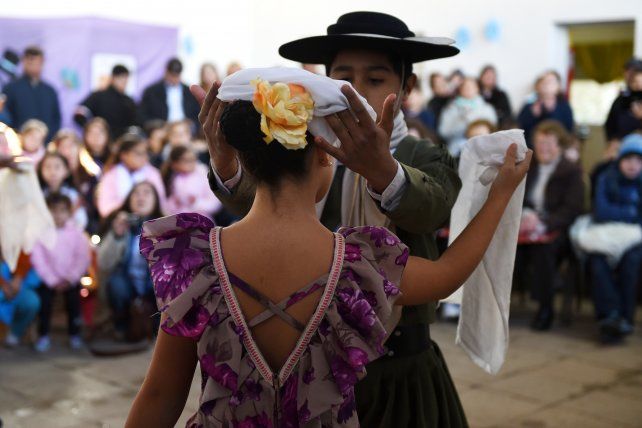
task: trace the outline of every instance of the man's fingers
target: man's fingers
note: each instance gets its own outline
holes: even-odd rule
[[[218,90],[220,86],[220,82],[215,82],[208,92],[202,105],[199,115],[199,122],[204,125],[207,118],[210,110],[213,104],[217,99]]]
[[[380,120],[378,124],[388,135],[391,135],[394,125],[394,110],[395,102],[397,97],[395,94],[391,94],[385,99]]]
[[[201,106],[202,106],[207,94],[206,93],[204,89],[200,86],[195,84],[192,84],[189,89],[192,94],[196,99],[200,107]]]
[[[343,110],[345,111],[338,112],[337,115],[340,120],[347,129],[353,139],[356,140],[361,134],[358,123],[349,110]]]
[[[330,115],[325,117],[326,121],[334,132],[337,137],[341,142],[343,146],[348,146],[353,144],[352,139],[346,127],[340,119],[335,115]]]
[[[343,154],[340,148],[336,148],[331,144],[326,141],[323,137],[318,136],[314,138],[314,143],[327,153],[339,161],[343,161]]]
[[[354,89],[347,85],[342,85],[341,91],[347,98],[351,108],[358,120],[361,127],[371,126],[375,126],[375,123],[370,116],[366,108],[361,101],[358,96]]]

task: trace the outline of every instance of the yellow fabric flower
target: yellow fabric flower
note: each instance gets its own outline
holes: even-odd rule
[[[261,79],[250,81],[256,90],[253,97],[253,105],[261,115],[261,130],[265,135],[264,140],[268,145],[275,139],[288,149],[301,149],[307,146],[306,134],[308,126],[308,122],[312,120],[313,114],[314,102],[311,96],[302,86],[294,84],[277,83],[273,85]]]

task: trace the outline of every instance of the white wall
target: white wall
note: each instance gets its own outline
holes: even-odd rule
[[[460,66],[465,72],[476,74],[484,64],[493,63],[499,68],[500,82],[511,94],[516,109],[529,91],[535,75],[548,68],[555,68],[564,73],[566,46],[558,24],[618,20],[636,20],[635,49],[638,56],[642,56],[642,0],[540,0],[532,2],[521,0],[369,0],[328,0],[322,1],[269,0],[197,1],[193,0],[155,1],[113,0],[109,2],[74,0],[55,2],[47,0],[24,0],[20,2],[3,2],[2,16],[28,17],[98,16],[180,27],[181,40],[192,39],[193,51],[190,55],[182,48],[181,55],[186,64],[186,79],[196,81],[199,64],[206,60],[214,61],[223,70],[231,60],[239,60],[244,66],[265,66],[289,63],[278,56],[277,49],[280,44],[299,37],[324,33],[327,26],[335,21],[340,14],[355,10],[374,10],[390,13],[401,18],[415,31],[425,35],[454,36],[458,28],[466,26],[472,35],[471,45],[456,57],[422,64],[416,68],[423,75],[433,71],[448,71]],[[491,19],[497,20],[502,28],[499,42],[490,43],[483,36],[484,25]]]

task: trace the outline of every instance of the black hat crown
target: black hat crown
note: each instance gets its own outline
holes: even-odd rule
[[[406,24],[398,18],[384,13],[359,11],[361,12],[352,12],[341,16],[336,23],[329,26],[327,29],[327,35],[350,34],[358,33],[365,34],[376,34],[399,38],[414,37],[416,34],[409,30]]]

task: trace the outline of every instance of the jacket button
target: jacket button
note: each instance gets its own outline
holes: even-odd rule
[[[398,337],[402,335],[400,334],[402,334],[400,330],[395,330],[394,333],[395,336]]]
[[[387,355],[390,357],[394,356],[394,350],[393,352],[392,350],[388,352]]]

